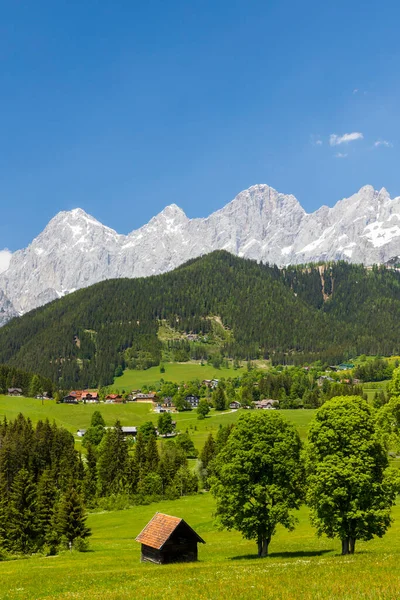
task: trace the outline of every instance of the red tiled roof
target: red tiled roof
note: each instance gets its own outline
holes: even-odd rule
[[[180,523],[185,521],[180,518],[160,513],[156,513],[155,515],[142,531],[136,538],[136,541],[156,549],[160,550]],[[205,542],[192,530],[200,542]],[[189,529],[191,528],[186,524]]]

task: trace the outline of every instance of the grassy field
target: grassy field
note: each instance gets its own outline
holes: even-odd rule
[[[17,397],[0,396],[0,418],[14,419],[20,412],[31,419],[33,423],[47,418],[51,421],[63,426],[70,431],[75,434],[78,429],[88,427],[94,410],[100,410],[105,420],[107,425],[113,425],[118,418],[122,425],[139,426],[146,421],[157,422],[158,414],[154,413],[149,403],[106,404],[81,404],[75,405],[57,404],[52,400],[41,401],[36,399]],[[187,412],[174,414],[178,429],[184,432],[187,428],[198,450],[202,447],[206,438],[210,432],[216,433],[220,424],[225,425],[236,421],[240,411],[229,411],[221,413],[211,409],[211,415],[203,420],[198,420],[196,411]],[[314,411],[310,410],[286,410],[281,413],[295,423],[302,437],[306,436],[308,424]],[[79,437],[76,443],[80,443]]]
[[[240,376],[245,371],[245,367],[241,367],[237,369],[229,368],[223,368],[217,369],[204,363],[203,367],[200,363],[186,362],[188,363],[165,363],[165,373],[160,373],[160,366],[152,367],[146,370],[125,370],[122,376],[116,378],[112,387],[120,390],[124,389],[129,391],[132,389],[139,389],[144,385],[151,385],[157,383],[162,378],[166,381],[170,381],[178,383],[197,379],[201,380],[208,379],[217,379]]]
[[[195,599],[308,600],[328,599],[333,600],[394,600],[399,598],[400,580],[400,506],[394,509],[395,522],[384,538],[365,543],[359,542],[354,556],[339,557],[339,541],[317,538],[309,522],[307,509],[303,508],[299,515],[301,521],[293,533],[280,528],[270,544],[270,557],[260,560],[255,557],[256,546],[254,542],[243,540],[238,532],[219,531],[215,528],[212,515],[215,506],[209,493],[118,512],[91,514],[88,520],[92,533],[90,553],[67,552],[55,557],[37,557],[0,563],[0,600],[33,599],[125,600],[135,598],[146,600],[176,599],[187,600]],[[140,562],[140,545],[133,540],[157,510],[185,518],[207,543],[199,546],[199,562],[190,564],[159,566]]]
[[[365,394],[366,392],[368,399],[368,401],[372,402],[374,398],[376,392],[378,392],[378,395],[382,390],[386,393],[389,380],[384,380],[386,381],[376,382],[368,382],[364,384],[363,385],[363,390]]]

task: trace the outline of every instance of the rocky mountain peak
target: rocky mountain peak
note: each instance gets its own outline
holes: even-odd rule
[[[44,230],[28,247],[13,254],[8,269],[0,275],[0,308],[5,305],[7,318],[16,311],[23,312],[75,290],[109,278],[146,276],[171,270],[187,260],[218,249],[224,249],[241,256],[280,265],[339,259],[368,264],[383,263],[392,257],[400,255],[400,197],[392,199],[385,188],[378,191],[368,184],[348,198],[342,199],[331,208],[324,206],[308,215],[294,196],[281,193],[266,184],[258,184],[240,192],[230,203],[205,218],[189,219],[181,208],[174,204],[168,206],[145,225],[125,236],[104,225],[80,208],[61,212],[52,219]]]

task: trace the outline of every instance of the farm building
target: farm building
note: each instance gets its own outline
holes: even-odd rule
[[[125,426],[121,427],[122,431],[125,436],[125,437],[130,436],[136,436],[137,434],[137,427],[135,426]]]
[[[237,410],[237,409],[241,408],[241,404],[237,401],[233,401],[229,404],[229,408]]]
[[[176,517],[160,513],[156,513],[155,515],[142,531],[135,539],[142,544],[141,549],[141,560],[162,564],[178,562],[189,562],[196,561],[198,556],[197,543],[206,543],[183,519]]]
[[[264,400],[256,401],[254,403],[254,407],[257,409],[274,409],[279,408],[279,400],[269,399],[262,399]]]
[[[77,404],[79,403],[77,397],[72,393],[71,393],[63,398],[63,403],[72,404]]]
[[[7,392],[9,396],[22,396],[22,389],[20,388],[9,388]]]

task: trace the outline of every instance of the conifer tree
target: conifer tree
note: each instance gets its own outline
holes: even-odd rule
[[[74,486],[70,485],[62,497],[59,504],[57,514],[57,523],[58,533],[66,539],[68,543],[72,543],[78,538],[84,539],[91,535],[91,531],[86,525],[86,516],[84,506],[81,497]]]
[[[36,512],[36,488],[32,477],[26,469],[21,469],[15,478],[11,489],[8,531],[9,546],[12,551],[24,553],[29,553],[33,551],[35,547],[37,539]]]
[[[8,544],[8,536],[9,514],[9,493],[7,487],[6,481],[4,475],[0,474],[0,549],[2,548],[6,549]]]
[[[214,390],[213,395],[213,400],[214,406],[216,410],[225,410],[226,406],[226,398],[224,390],[222,386],[218,385],[216,389]]]
[[[32,378],[30,383],[29,390],[29,397],[34,398],[37,396],[41,395],[43,393],[42,386],[39,376],[35,374]]]
[[[213,435],[210,433],[205,443],[200,455],[200,459],[204,468],[207,469],[209,464],[216,454],[216,444]]]
[[[54,525],[53,521],[58,493],[50,470],[46,469],[42,475],[37,486],[36,520],[36,524],[38,533],[38,545],[41,546],[45,544]]]
[[[146,452],[145,469],[146,473],[153,472],[157,472],[160,458],[159,456],[156,439],[155,437],[151,436],[146,446]]]
[[[146,468],[147,456],[146,447],[146,443],[142,434],[141,431],[138,431],[136,438],[134,453],[134,460],[139,479],[145,474]]]
[[[103,441],[99,450],[98,469],[98,474],[99,490],[101,495],[105,496],[112,493],[117,493],[122,491],[126,482],[126,471],[128,463],[128,449],[121,426],[118,420],[113,429],[107,431]]]
[[[87,450],[86,461],[87,461],[83,487],[84,491],[85,501],[88,506],[92,505],[96,495],[97,487],[97,458],[95,450],[91,444],[88,444]]]
[[[95,427],[100,426],[105,427],[106,425],[105,421],[100,411],[97,410],[93,412],[91,419],[91,427]]]

